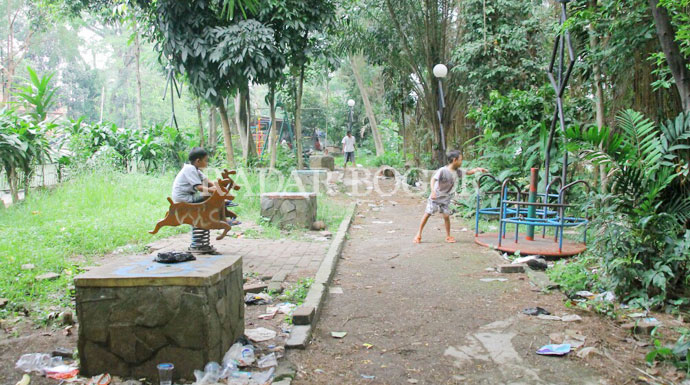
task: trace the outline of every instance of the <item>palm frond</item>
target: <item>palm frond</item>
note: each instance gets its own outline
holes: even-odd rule
[[[660,164],[660,159],[664,156],[664,151],[660,137],[659,129],[654,122],[647,118],[639,112],[629,109],[619,113],[616,119],[621,131],[623,138],[623,142],[632,148],[634,152],[627,154],[635,156],[626,160],[640,166],[644,166],[648,173],[654,173]]]

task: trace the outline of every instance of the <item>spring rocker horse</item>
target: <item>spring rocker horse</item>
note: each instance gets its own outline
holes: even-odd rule
[[[229,191],[241,189],[230,176],[236,174],[235,170],[229,172],[226,168],[221,174],[222,179],[218,179],[215,184],[216,188],[212,195],[203,201],[198,203],[174,202],[170,197],[166,198],[170,204],[169,210],[164,218],[158,222],[153,230],[148,232],[155,235],[163,226],[176,226],[187,224],[193,227],[191,244],[188,251],[193,253],[206,254],[212,254],[217,251],[210,244],[210,230],[215,229],[224,230],[215,240],[222,240],[233,227],[227,221],[238,216],[226,208],[235,198]]]

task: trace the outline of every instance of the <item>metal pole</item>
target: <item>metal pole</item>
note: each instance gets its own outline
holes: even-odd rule
[[[441,78],[438,80],[439,90],[439,105],[437,113],[439,121],[440,131],[441,142],[443,153],[444,159],[446,155],[446,149],[445,136],[442,117],[445,106],[444,97]]]
[[[538,168],[531,168],[531,171],[529,195],[528,201],[531,203],[536,203],[537,199],[538,172]],[[534,239],[534,233],[535,225],[528,225],[526,240],[533,241]],[[536,205],[529,205],[527,218],[536,218]]]

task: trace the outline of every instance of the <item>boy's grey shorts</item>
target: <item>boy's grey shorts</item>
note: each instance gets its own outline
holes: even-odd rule
[[[426,213],[431,215],[437,213],[435,212],[440,212],[441,214],[445,214],[450,215],[451,211],[449,207],[449,203],[441,202],[437,202],[429,198],[427,202],[427,205],[425,211]]]

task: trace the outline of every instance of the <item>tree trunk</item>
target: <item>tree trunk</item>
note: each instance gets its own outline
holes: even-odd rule
[[[376,156],[383,156],[385,152],[382,142],[381,136],[377,126],[376,120],[368,97],[368,93],[365,87],[358,68],[357,64],[353,58],[349,55],[349,59],[354,76],[358,87],[362,97],[365,109],[371,128],[376,150]]]
[[[135,30],[135,35],[134,46],[136,82],[137,85],[136,90],[136,116],[137,128],[141,131],[143,127],[142,118],[142,98],[141,94],[142,86],[140,66],[140,54],[141,56],[140,38],[138,28],[138,23],[135,22],[134,26]]]
[[[271,126],[270,130],[269,143],[270,159],[269,168],[273,170],[276,166],[277,160],[277,147],[278,135],[277,131],[278,127],[276,122],[275,111],[275,87],[271,84],[269,91],[269,97]]]
[[[597,126],[600,130],[605,124],[605,106],[601,68],[600,63],[593,63],[594,92],[595,96],[595,113]],[[600,191],[606,194],[608,181],[605,164],[600,164],[598,168]],[[592,24],[589,25],[590,39],[590,49],[595,50],[599,45],[599,40]],[[594,10],[597,6],[597,0],[590,0],[590,7]]]
[[[246,117],[245,121],[246,123],[244,127],[246,131],[246,147],[247,157],[245,157],[246,164],[249,164],[249,160],[253,158],[257,157],[257,152],[255,144],[254,138],[251,132],[251,112],[250,95],[249,90],[247,90],[246,97]],[[257,133],[261,129],[257,125]]]
[[[19,202],[18,176],[15,168],[11,168],[8,170],[6,170],[9,187],[12,200],[12,204]]]
[[[226,155],[228,166],[234,168],[235,164],[230,128],[230,124],[228,119],[227,112],[224,101],[221,100],[218,104],[217,107],[220,114],[223,132]]]
[[[402,102],[401,103],[401,125],[400,130],[402,138],[403,138],[402,143],[402,149],[403,159],[405,163],[407,160],[407,139],[405,121],[405,105],[404,101]]]
[[[304,169],[302,135],[301,109],[303,88],[304,74],[305,67],[304,65],[300,67],[296,93],[295,104],[295,136],[297,155],[297,169]]]
[[[217,131],[216,112],[216,108],[212,106],[209,109],[209,132],[208,137],[209,149],[213,152],[215,151],[217,144]]]
[[[655,23],[657,34],[659,41],[676,84],[681,99],[682,107],[684,112],[690,112],[690,69],[688,69],[689,62],[684,57],[680,51],[680,47],[675,39],[675,33],[668,12],[665,7],[660,7],[657,0],[648,0]]]
[[[241,145],[242,151],[242,155],[243,159],[247,159],[248,154],[247,151],[247,143],[246,130],[243,128],[247,126],[246,117],[246,109],[245,96],[242,91],[238,91],[235,97],[235,117],[236,127],[240,136]]]
[[[205,136],[203,122],[201,108],[201,104],[200,99],[197,98],[196,103],[199,127],[199,133],[200,137],[199,144],[200,147],[205,147]]]

